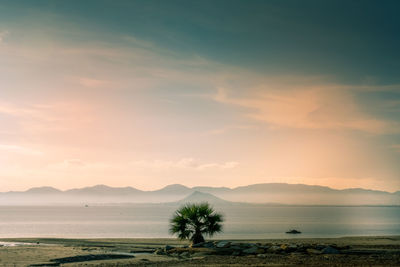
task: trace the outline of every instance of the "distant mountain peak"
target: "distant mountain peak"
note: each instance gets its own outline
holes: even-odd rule
[[[141,192],[143,192],[139,190],[132,187],[112,187],[105,185],[101,184],[89,187],[71,189],[64,192],[66,193],[81,194],[128,194]]]
[[[97,185],[86,187],[84,188],[102,189],[105,189],[114,188],[103,184],[99,184]]]
[[[25,191],[25,193],[60,193],[61,191],[55,188],[48,186],[45,186],[41,187],[35,187]]]
[[[200,192],[198,191],[194,191],[193,193],[183,199],[178,202],[181,203],[195,203],[200,202],[219,203],[228,203],[229,201],[224,200],[209,193]]]
[[[187,189],[189,188],[185,186],[180,184],[171,184],[166,186],[162,189],[166,189],[173,188],[175,189],[176,188],[187,188]]]
[[[179,184],[170,184],[172,185],[168,185],[161,189],[155,191],[158,192],[163,192],[167,193],[168,192],[185,193],[191,191],[191,189],[183,185]]]

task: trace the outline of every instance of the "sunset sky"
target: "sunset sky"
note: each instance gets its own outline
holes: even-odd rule
[[[51,186],[62,189],[103,184],[111,186],[131,186],[146,190],[157,189],[169,184],[178,183],[190,186],[200,185],[233,187],[250,184],[276,182],[313,184],[341,188],[358,187],[390,191],[400,190],[400,33],[400,1],[237,1],[233,0],[201,1],[104,0],[32,1],[0,0],[0,191],[23,190],[38,186]]]

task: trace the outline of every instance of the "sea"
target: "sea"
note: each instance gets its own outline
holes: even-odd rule
[[[400,206],[280,206],[258,205],[245,205],[243,206],[215,206],[216,210],[224,215],[224,229],[222,233],[214,236],[215,239],[247,239],[313,237],[376,236],[400,235]],[[50,237],[73,238],[169,238],[173,237],[169,232],[169,220],[178,206],[158,204],[135,204],[133,205],[59,206],[0,206],[0,238],[21,237]],[[291,235],[284,232],[293,229],[303,232],[298,235]]]

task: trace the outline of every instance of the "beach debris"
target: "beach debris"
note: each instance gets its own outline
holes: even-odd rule
[[[264,249],[260,248],[256,246],[249,248],[242,251],[244,255],[245,254],[262,254],[264,253]]]
[[[317,255],[322,254],[322,251],[317,249],[310,248],[306,250],[309,254],[312,254]]]
[[[154,254],[159,255],[166,255],[166,253],[163,248],[159,248],[155,250]]]
[[[221,242],[217,242],[209,241],[207,242],[203,242],[195,244],[192,244],[191,247],[194,248],[214,248],[217,246],[215,245]],[[220,241],[223,242],[227,242],[225,241]]]
[[[194,248],[199,247],[204,247],[204,246],[206,242],[202,242],[195,244],[193,244],[189,245]]]
[[[292,252],[296,251],[298,247],[297,246],[296,244],[282,244],[280,247],[282,251],[287,252]]]
[[[267,257],[268,254],[285,254],[289,255],[300,254],[312,256],[314,255],[329,254],[346,254],[348,247],[339,247],[334,244],[304,244],[295,242],[291,243],[247,243],[222,240],[223,241],[214,241],[204,242],[188,247],[176,247],[168,246],[160,248],[155,251],[155,254],[164,255],[181,258],[190,258],[202,256],[215,255],[246,256]]]
[[[272,253],[276,253],[282,251],[282,248],[280,246],[274,245],[272,247],[271,245],[268,249],[268,252]]]
[[[236,251],[233,251],[231,255],[234,256],[240,256],[241,252],[238,250],[234,250]]]
[[[209,252],[205,251],[201,251],[203,252],[196,252],[191,255],[193,257],[202,257],[210,255]]]
[[[164,251],[167,252],[175,247],[168,245],[167,244],[164,248]]]
[[[190,257],[190,253],[187,251],[185,251],[181,253],[180,256],[183,257]]]
[[[219,248],[226,248],[230,246],[231,242],[227,241],[221,241],[217,243],[216,242],[216,247]]]

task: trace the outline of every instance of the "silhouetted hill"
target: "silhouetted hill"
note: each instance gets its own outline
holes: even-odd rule
[[[232,189],[225,187],[213,187],[197,186],[198,187],[193,187],[192,190],[194,190],[202,192],[207,192],[212,194],[215,193],[223,193],[230,192]]]
[[[340,191],[344,193],[350,192],[348,193],[356,193],[363,194],[367,193],[380,194],[387,194],[388,192],[376,190],[365,189],[359,188],[351,188],[347,189],[344,189]]]
[[[23,192],[23,193],[34,194],[55,194],[63,192],[57,189],[52,187],[48,187],[44,186],[45,187],[38,187],[32,188],[28,190]]]
[[[153,191],[153,193],[166,193],[183,194],[187,194],[193,192],[193,190],[192,189],[182,185],[178,184],[171,184],[173,185],[169,185],[161,189]]]
[[[207,193],[199,192],[200,191],[196,191],[191,194],[183,199],[177,202],[178,203],[182,204],[187,203],[194,203],[207,202],[211,204],[225,204],[230,203],[230,202],[217,197],[211,194]]]
[[[95,195],[99,194],[108,195],[124,195],[135,194],[143,192],[143,191],[136,189],[132,187],[111,187],[104,185],[97,185],[95,186],[82,188],[80,189],[72,189],[64,191],[64,194],[87,195],[85,194]]]
[[[324,193],[336,191],[339,191],[328,187],[311,185],[297,184],[275,183],[266,183],[262,184],[256,184],[234,188],[233,191],[243,193],[274,193],[278,192],[297,193],[301,192],[302,193],[319,192]]]

